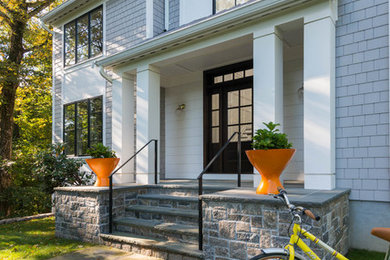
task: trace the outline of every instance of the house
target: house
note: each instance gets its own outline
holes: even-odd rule
[[[263,127],[262,122],[274,121],[281,124],[281,130],[287,133],[297,150],[296,155],[284,174],[284,182],[316,190],[350,189],[350,247],[383,251],[386,245],[368,234],[373,226],[390,226],[389,119],[389,2],[384,0],[190,0],[68,0],[42,17],[42,21],[54,28],[53,49],[53,142],[65,142],[68,155],[83,157],[90,145],[100,142],[112,147],[122,159],[128,158],[151,139],[158,139],[159,179],[196,179],[205,165],[235,131],[244,133],[242,141],[243,150],[250,149],[250,140],[254,130]],[[149,146],[139,154],[135,164],[126,166],[115,178],[115,183],[154,184],[154,146]],[[235,138],[232,144],[211,168],[207,178],[218,180],[236,179]],[[259,177],[243,155],[242,170],[244,179],[258,183]]]

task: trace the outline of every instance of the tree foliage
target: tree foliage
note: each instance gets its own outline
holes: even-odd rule
[[[63,1],[57,0],[0,0],[0,159],[0,193],[10,188],[13,180],[17,186],[21,180],[25,182],[34,182],[28,178],[18,178],[22,176],[31,174],[31,166],[28,161],[32,155],[50,143],[51,127],[51,96],[50,92],[51,80],[51,53],[52,42],[50,33],[41,28],[38,18],[43,12]],[[0,196],[0,211],[9,211],[10,207]]]

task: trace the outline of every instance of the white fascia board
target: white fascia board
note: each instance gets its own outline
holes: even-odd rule
[[[304,3],[314,2],[318,2],[318,0],[264,0],[260,1],[256,1],[210,17],[195,23],[161,35],[144,42],[132,48],[102,59],[96,62],[97,66],[110,67],[114,67],[118,65],[122,65],[126,63],[133,62],[138,59],[142,59],[150,55],[154,55],[159,52],[166,51],[169,49],[185,44],[193,40],[198,39],[225,29],[228,29],[246,23],[254,21],[260,18],[277,12],[283,10],[301,5]]]
[[[88,8],[88,6],[92,5],[96,5],[97,1],[93,0],[69,0],[64,3],[58,6],[41,17],[40,16],[40,20],[46,24],[48,24],[54,26],[60,24],[62,20],[66,19],[69,15],[71,15],[76,12],[77,12],[81,9]]]

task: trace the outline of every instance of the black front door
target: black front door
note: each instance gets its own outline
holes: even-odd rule
[[[205,96],[204,100],[205,130],[204,149],[205,147],[205,164],[207,164],[234,133],[240,131],[244,134],[242,137],[242,173],[253,173],[253,168],[249,162],[245,154],[245,150],[251,149],[251,144],[253,124],[253,78],[252,61],[249,61],[207,71],[204,74],[204,79],[205,85],[204,90]],[[235,137],[220,157],[213,164],[208,171],[211,173],[237,173],[237,137]]]

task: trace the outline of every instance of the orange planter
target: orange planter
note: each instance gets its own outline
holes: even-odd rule
[[[120,159],[118,158],[96,158],[94,159],[86,159],[86,161],[89,166],[96,175],[97,179],[94,185],[95,186],[101,187],[105,187],[109,186],[109,177],[118,164]]]
[[[258,170],[261,175],[261,181],[259,185],[256,190],[256,194],[278,194],[278,187],[284,188],[280,181],[279,177],[290,161],[295,153],[295,149],[270,149],[268,150],[247,150],[246,153],[249,160],[254,167]]]

